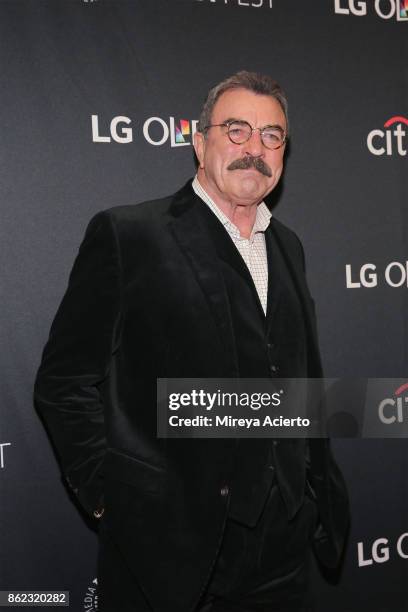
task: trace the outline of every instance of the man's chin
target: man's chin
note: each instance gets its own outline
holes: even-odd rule
[[[272,190],[273,186],[268,189],[264,185],[260,185],[258,179],[251,176],[247,174],[239,183],[239,185],[235,185],[234,191],[240,199],[249,200],[249,203],[257,203],[263,200],[264,197]]]

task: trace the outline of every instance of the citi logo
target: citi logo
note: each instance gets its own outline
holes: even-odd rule
[[[383,424],[388,425],[395,423],[403,423],[408,417],[407,413],[404,418],[404,412],[406,412],[406,405],[408,402],[408,383],[404,383],[394,391],[394,396],[390,398],[386,398],[379,403],[378,410],[378,417]]]
[[[167,143],[172,147],[179,147],[191,145],[193,136],[197,128],[198,120],[189,120],[183,119],[177,120],[171,116],[166,120],[160,117],[155,116],[149,118],[144,121],[141,132],[144,138],[150,145],[157,146],[161,146]],[[117,116],[113,117],[108,126],[104,125],[104,133],[102,133],[98,115],[92,115],[91,119],[92,125],[92,141],[96,143],[109,143],[113,141],[120,144],[125,144],[133,142],[133,129],[131,125],[131,118],[124,116]]]
[[[220,4],[233,6],[259,8],[267,8],[272,9],[273,0],[195,0],[195,1],[208,3],[215,4],[215,3]]]
[[[381,18],[387,20],[395,17],[399,21],[408,21],[408,0],[371,0],[371,2],[367,2],[367,0],[334,0],[334,5],[335,13],[345,15],[363,16],[367,15],[367,4],[374,8],[375,13]]]
[[[397,154],[401,156],[406,156],[407,154],[406,144],[407,140],[407,130],[403,126],[408,124],[408,119],[403,116],[393,116],[384,123],[384,129],[375,129],[369,132],[367,139],[367,146],[370,153],[377,156],[381,156],[385,155],[390,156]]]

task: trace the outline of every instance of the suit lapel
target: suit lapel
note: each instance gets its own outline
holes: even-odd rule
[[[268,284],[267,301],[266,324],[266,333],[269,334],[281,296],[282,289],[281,282],[277,282],[275,274],[276,266],[274,250],[272,242],[273,238],[269,226],[265,232],[265,240],[268,265]]]
[[[227,231],[206,204],[200,201],[199,208],[199,212],[201,215],[204,223],[206,223],[213,243],[217,252],[218,256],[222,259],[240,275],[250,288],[261,318],[263,325],[265,322],[265,315],[252,277],[244,260]]]
[[[217,252],[203,218],[201,208],[202,203],[189,184],[176,194],[171,206],[172,219],[169,225],[170,230],[186,258],[200,286],[211,311],[218,329],[221,342],[224,348],[227,363],[230,367],[230,377],[238,377],[238,369],[237,354],[227,293],[223,277],[219,265]]]
[[[188,261],[208,303],[218,329],[221,341],[226,353],[227,362],[231,367],[231,376],[238,376],[237,354],[228,297],[218,258],[222,257],[241,274],[253,289],[255,298],[263,315],[263,311],[252,278],[246,265],[229,236],[227,241],[219,234],[225,230],[196,194],[189,183],[176,194],[170,209],[171,215],[170,228],[174,237]],[[283,235],[278,225],[272,220],[265,234],[268,257],[268,299],[266,323],[270,326],[279,301],[279,287],[275,287],[273,277],[270,273],[273,268],[271,242],[274,236],[284,258],[299,296],[303,310],[312,354],[318,355],[317,337],[311,296],[307,287],[303,267],[297,264],[299,260],[298,253],[292,252],[289,242]],[[210,230],[209,223],[217,223],[215,233]]]
[[[306,279],[303,267],[297,264],[299,260],[298,254],[291,252],[291,248],[289,242],[283,236],[278,226],[272,221],[267,231],[273,233],[284,258],[292,278],[301,303],[304,315],[307,333],[310,344],[309,352],[314,355],[319,355],[316,326],[315,325],[315,316],[313,310],[313,303],[306,283]],[[320,359],[318,359],[318,367],[321,371]]]

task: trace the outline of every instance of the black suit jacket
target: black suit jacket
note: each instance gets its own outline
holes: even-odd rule
[[[239,377],[234,337],[225,288],[215,247],[202,219],[204,203],[194,194],[190,183],[174,196],[133,206],[118,207],[98,213],[90,222],[71,273],[68,288],[52,325],[36,381],[35,399],[57,451],[66,480],[90,515],[104,500],[103,534],[107,534],[152,603],[154,610],[192,610],[207,580],[222,538],[230,497],[220,494],[235,470],[235,440],[169,440],[156,438],[156,377]],[[327,440],[311,440],[311,475],[320,511],[321,527],[315,538],[316,554],[325,565],[334,566],[339,562],[348,521],[347,497],[342,476],[333,460]],[[317,340],[313,304],[306,284],[302,246],[294,233],[273,218],[267,232],[274,232],[287,261],[303,307],[310,351],[309,376],[322,376]],[[276,463],[283,462],[291,451],[291,440],[282,440],[274,449]]]

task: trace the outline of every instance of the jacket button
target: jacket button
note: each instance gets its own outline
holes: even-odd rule
[[[104,508],[99,508],[93,512],[93,514],[96,519],[100,519],[103,516],[104,512]]]
[[[273,364],[273,365],[270,366],[270,368],[271,372],[275,374],[276,373],[279,371],[279,367],[278,366]]]
[[[222,497],[226,497],[229,493],[229,487],[226,485],[225,485],[221,488],[220,493]]]

